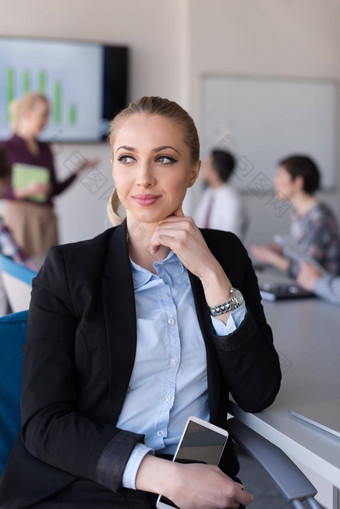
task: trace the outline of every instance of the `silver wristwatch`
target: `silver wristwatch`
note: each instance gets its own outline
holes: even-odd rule
[[[210,313],[213,316],[218,316],[225,313],[232,311],[240,307],[244,300],[242,293],[237,289],[232,287],[230,290],[230,298],[225,302],[219,305],[215,306],[209,307]]]

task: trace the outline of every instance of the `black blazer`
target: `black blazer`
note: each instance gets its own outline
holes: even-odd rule
[[[21,413],[23,426],[5,466],[0,485],[0,508],[21,509],[58,492],[78,478],[89,479],[113,491],[121,490],[121,477],[130,454],[136,443],[143,440],[143,436],[115,428],[124,401],[134,363],[136,347],[136,319],[133,284],[126,240],[126,222],[90,240],[52,248],[33,285],[24,358]],[[208,390],[211,421],[220,426],[224,426],[228,409],[228,392],[245,411],[257,412],[271,404],[278,391],[281,377],[278,357],[273,345],[271,330],[266,321],[261,303],[256,277],[246,251],[235,235],[213,230],[202,230],[209,247],[224,269],[233,285],[241,290],[246,301],[247,313],[241,326],[231,335],[221,338],[214,334],[202,287],[198,278],[190,274],[198,318],[207,349]],[[224,455],[221,467],[231,476],[235,476],[238,466],[230,443]]]

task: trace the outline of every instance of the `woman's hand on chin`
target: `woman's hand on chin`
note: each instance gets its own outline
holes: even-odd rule
[[[192,273],[201,279],[204,279],[205,274],[216,267],[217,262],[208,247],[200,231],[191,217],[184,216],[181,205],[173,214],[159,223],[151,240],[151,252],[154,256],[159,251],[162,246],[169,248],[175,253],[186,268]]]
[[[184,216],[181,206],[173,215],[160,222],[155,231],[151,241],[151,252],[155,255],[160,246],[165,246],[173,251],[188,270],[200,279],[202,284],[208,306],[215,306],[225,302],[229,298],[232,285],[227,275],[219,263],[209,249],[200,231],[197,227],[192,218]],[[231,312],[228,312],[217,317],[226,324],[228,320]]]

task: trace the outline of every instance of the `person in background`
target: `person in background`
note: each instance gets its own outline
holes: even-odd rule
[[[315,194],[320,184],[320,174],[318,168],[312,159],[303,155],[295,155],[284,159],[279,163],[274,183],[277,198],[281,200],[289,200],[293,206],[290,236],[299,250],[308,257],[314,260],[329,273],[335,275],[340,273],[340,246],[337,225],[335,217],[328,205],[319,201]],[[278,244],[269,244],[265,246],[252,245],[251,251],[255,259],[261,263],[272,265],[296,279],[299,269],[299,261],[290,257],[289,251],[285,252]]]
[[[98,160],[85,160],[74,173],[61,182],[57,180],[54,165],[53,155],[49,144],[38,140],[38,136],[47,124],[49,116],[49,102],[45,96],[34,92],[29,92],[19,99],[13,101],[11,105],[11,119],[14,133],[10,139],[0,143],[6,152],[11,170],[11,176],[4,196],[8,201],[3,214],[5,223],[11,230],[18,244],[22,246],[29,255],[38,259],[44,259],[50,246],[59,244],[57,221],[53,205],[53,198],[63,192],[73,183],[80,172],[97,164]],[[36,173],[37,168],[39,174],[44,176],[44,182],[37,182],[32,175],[32,169]],[[13,184],[17,176],[26,184],[22,186]]]
[[[0,216],[0,253],[7,256],[17,263],[36,271],[36,267],[28,255],[16,242],[9,228],[5,225],[2,217]],[[7,187],[10,174],[10,169],[5,151],[0,146],[0,200],[3,196]]]
[[[194,415],[224,428],[227,416],[229,392],[244,411],[258,412],[272,403],[279,389],[281,378],[280,363],[264,313],[256,277],[246,250],[234,233],[198,229],[192,218],[184,216],[182,206],[187,189],[196,181],[200,167],[198,133],[192,118],[177,103],[158,97],[143,97],[120,112],[111,123],[112,172],[116,187],[109,205],[109,213],[113,227],[93,239],[52,248],[33,284],[25,348],[21,410],[22,427],[2,473],[0,483],[0,505],[2,509],[75,509],[132,509],[154,509],[158,493],[162,493],[182,509],[235,509],[253,501],[237,480],[238,463],[229,440],[219,465],[174,463],[171,459],[189,416]],[[125,220],[116,213],[119,201],[126,208]]]
[[[202,166],[202,171],[203,183],[208,186],[203,195],[193,215],[194,220],[199,227],[234,232],[239,238],[244,239],[246,229],[247,217],[243,201],[237,191],[230,185],[229,180],[235,168],[235,160],[231,153],[222,150],[214,149],[210,154]]]
[[[340,277],[329,274],[322,273],[313,265],[302,261],[297,277],[297,281],[300,286],[309,291],[313,292],[318,296],[332,303],[340,305]]]
[[[36,266],[24,250],[20,248],[13,237],[12,233],[4,223],[3,219],[0,215],[0,253],[3,255],[8,257],[18,264],[23,265],[36,272]],[[0,199],[1,199],[7,186],[10,173],[10,169],[5,151],[0,146]],[[0,317],[11,311],[6,294],[2,278],[0,272]]]

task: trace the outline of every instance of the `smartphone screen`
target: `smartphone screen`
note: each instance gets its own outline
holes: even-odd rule
[[[173,461],[185,463],[202,463],[214,465],[218,464],[224,449],[227,439],[227,432],[218,428],[196,418],[195,420],[189,419],[188,423]],[[168,507],[179,508],[164,496],[160,496],[157,503],[157,508],[162,509]]]

